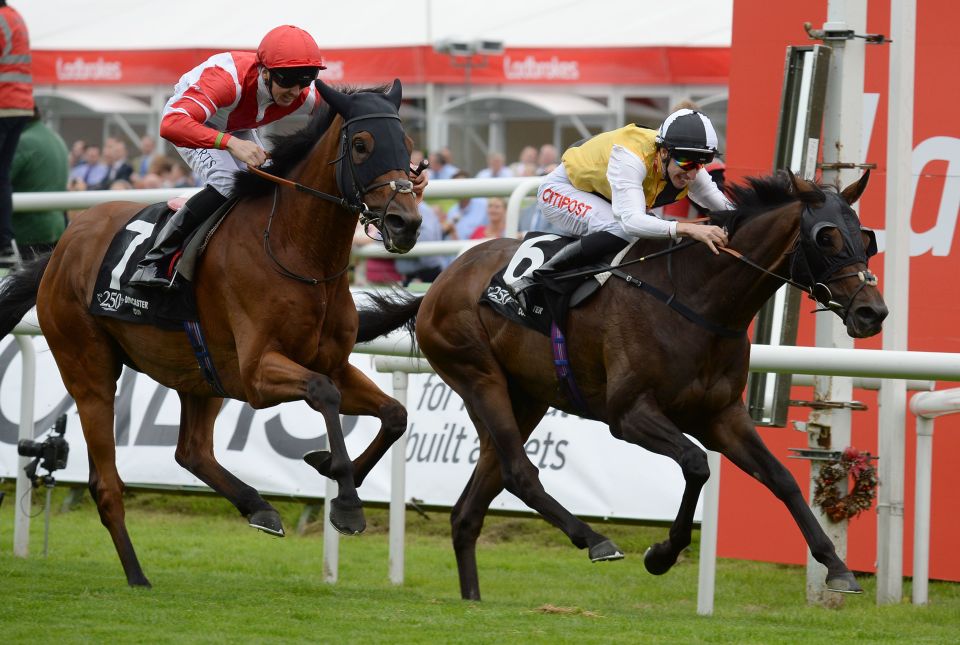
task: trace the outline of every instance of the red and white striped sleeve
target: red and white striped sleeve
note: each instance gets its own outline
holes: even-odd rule
[[[180,98],[173,103],[161,122],[160,135],[178,147],[210,149],[225,149],[231,135],[210,127],[204,124],[221,108],[233,104],[237,98],[237,89],[236,82],[229,72],[218,66],[212,66],[203,70],[199,78],[186,89]]]

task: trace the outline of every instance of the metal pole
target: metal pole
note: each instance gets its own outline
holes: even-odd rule
[[[34,400],[36,376],[36,355],[32,340],[29,336],[17,335],[15,340],[19,346],[22,364],[19,439],[34,439]],[[19,456],[14,505],[14,540],[13,551],[15,556],[26,558],[29,553],[30,508],[32,499],[32,484],[23,470],[30,461],[27,457]]]
[[[702,615],[712,615],[714,605],[719,506],[721,460],[719,452],[707,451],[707,457],[710,476],[704,488],[698,578],[698,601],[697,614]]]
[[[405,431],[391,449],[391,493],[389,517],[389,576],[392,583],[398,585],[404,582],[405,509],[405,474],[407,435]],[[392,376],[394,397],[405,409],[407,405],[408,374],[402,371],[394,371]]]
[[[47,558],[48,552],[51,506],[52,484],[46,484],[45,512],[44,541],[43,550],[43,557]]]
[[[889,65],[886,181],[886,221],[883,274],[886,284],[884,291],[890,314],[885,323],[882,346],[885,351],[906,350],[908,345],[909,284],[912,197],[911,193],[914,107],[914,70],[916,31],[916,0],[891,0],[891,39]],[[903,590],[903,520],[905,456],[906,392],[903,380],[885,381],[879,393],[879,482],[878,503],[877,604],[895,604],[901,602]]]
[[[913,567],[912,602],[916,605],[926,604],[928,600],[930,519],[932,481],[932,447],[934,422],[931,418],[918,417],[916,423],[917,442],[916,447],[916,468]]]
[[[865,46],[862,40],[840,40],[827,41],[832,49],[823,120],[823,164],[856,163],[862,162],[861,139]],[[849,409],[824,409],[811,412],[807,426],[809,448],[841,450],[851,444],[851,413]],[[866,28],[866,0],[830,0],[825,31],[851,29],[861,34]],[[807,551],[806,599],[809,604],[832,607],[843,606],[843,595],[829,592],[826,587],[826,569]],[[821,462],[811,461],[810,488],[811,509],[833,544],[839,558],[847,560],[847,521],[832,522],[812,501]],[[835,317],[817,317],[815,331],[815,343],[817,347],[853,349],[853,341],[847,334],[841,321]],[[814,399],[820,401],[851,401],[853,388],[852,378],[844,376],[815,376],[814,381]],[[827,166],[820,177],[823,183],[845,187],[859,178],[859,169],[836,170]]]

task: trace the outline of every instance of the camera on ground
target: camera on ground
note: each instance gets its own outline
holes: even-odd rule
[[[56,470],[66,468],[69,452],[69,446],[64,437],[67,418],[66,414],[62,414],[57,420],[50,435],[44,441],[37,441],[25,439],[18,442],[18,455],[35,458],[24,468],[26,473],[35,488],[39,485],[39,480],[43,479],[45,483],[52,478],[50,474],[41,478],[36,475],[38,467],[46,470],[50,473]]]

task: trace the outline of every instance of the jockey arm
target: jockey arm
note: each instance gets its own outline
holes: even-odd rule
[[[170,110],[161,121],[160,135],[178,147],[204,149],[228,149],[233,136],[210,127],[205,123],[222,107],[230,105],[238,99],[235,81],[225,70],[219,67],[211,67],[204,70],[199,79],[184,92],[182,97],[173,104]]]
[[[712,211],[723,210],[729,210],[733,208],[733,204],[729,201],[714,181],[710,174],[705,168],[701,168],[698,172],[695,179],[690,185],[688,190],[688,194],[691,200],[702,207]]]
[[[647,213],[646,197],[643,188],[643,182],[646,177],[646,167],[641,159],[634,153],[619,145],[613,145],[607,170],[607,179],[611,187],[611,202],[614,215],[628,234],[642,238],[667,238],[678,239],[677,222],[664,220]]]
[[[705,243],[715,255],[719,253],[716,246],[725,246],[727,242],[726,234],[720,227],[664,220],[647,213],[643,182],[646,176],[646,167],[636,154],[614,144],[608,165],[607,178],[611,186],[613,211],[626,233],[641,238],[671,238],[676,240],[684,236]],[[701,169],[695,181],[702,181],[702,175],[710,187],[703,187],[700,192],[707,205],[717,204],[717,209],[729,209],[730,205],[705,170]]]

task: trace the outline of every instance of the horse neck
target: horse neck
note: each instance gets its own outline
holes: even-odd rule
[[[688,285],[696,285],[693,291],[696,304],[693,308],[707,319],[732,329],[745,329],[760,309],[784,282],[723,252],[718,259],[725,265],[721,271],[716,270],[717,262],[710,261],[699,263],[699,271],[690,272],[695,282],[687,282]],[[787,277],[789,273],[789,254],[796,245],[799,228],[801,209],[797,203],[754,217],[737,231],[730,241],[730,248],[738,251],[755,264],[779,276]]]
[[[311,267],[327,276],[341,270],[348,263],[358,217],[335,204],[304,192],[283,189],[277,204],[273,227],[281,230],[271,233],[271,240],[278,242],[278,246],[295,249],[297,254],[309,263]],[[339,195],[336,177],[336,164],[329,163],[338,155],[339,136],[342,119],[338,116],[313,148],[305,160],[298,165],[289,178],[304,186],[335,196]]]

